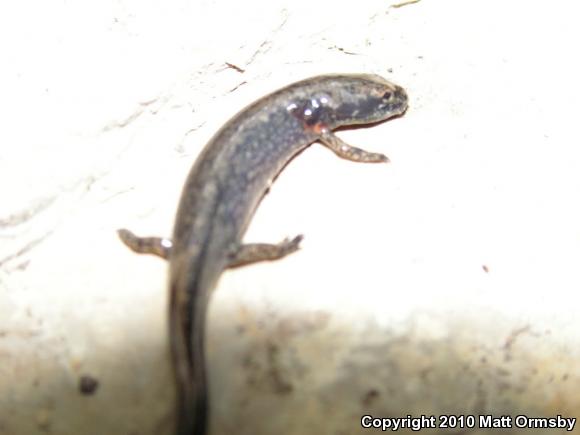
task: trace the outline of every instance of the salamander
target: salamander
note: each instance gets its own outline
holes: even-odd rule
[[[291,84],[254,102],[234,116],[217,132],[200,153],[185,182],[175,221],[172,239],[156,237],[138,237],[126,229],[119,230],[120,239],[135,252],[159,255],[169,261],[169,324],[171,354],[177,387],[176,434],[181,435],[204,435],[208,426],[208,390],[204,349],[206,314],[210,295],[223,271],[228,268],[261,261],[281,258],[297,250],[302,239],[302,235],[274,244],[243,244],[242,238],[259,202],[276,176],[295,155],[314,142],[320,142],[342,158],[357,162],[379,163],[389,161],[385,155],[366,151],[349,145],[332,132],[336,127],[379,122],[404,113],[407,108],[407,95],[404,89],[376,75],[335,74],[314,77]]]

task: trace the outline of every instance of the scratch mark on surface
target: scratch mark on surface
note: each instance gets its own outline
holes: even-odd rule
[[[134,187],[129,187],[131,188],[128,188],[115,192],[109,196],[99,201],[101,204],[104,203],[105,203],[116,197],[126,193],[134,190]]]
[[[358,53],[350,51],[347,50],[342,47],[341,47],[334,45],[335,46],[330,46],[329,49],[337,50],[345,54],[350,55],[360,55],[360,53]]]
[[[233,88],[228,91],[228,93],[231,93],[235,91],[242,86],[248,83],[245,81],[244,81],[240,83]]]
[[[421,1],[422,0],[407,0],[399,3],[394,4],[389,7],[394,8],[400,8],[409,5],[417,3]]]
[[[250,58],[246,63],[246,67],[252,64],[255,60],[259,54],[264,54],[268,52],[270,50],[271,46],[271,41],[267,40],[261,43],[257,50],[255,50],[255,51]],[[266,50],[263,48],[267,46]]]
[[[524,326],[513,330],[507,338],[503,346],[503,349],[508,353],[511,351],[513,346],[515,342],[518,337],[525,333],[530,332],[531,328],[532,327],[528,324]],[[509,359],[509,355],[506,355],[506,358]]]
[[[16,226],[28,221],[36,215],[44,210],[54,202],[55,196],[44,198],[38,200],[30,206],[21,211],[15,212],[11,214],[4,218],[0,218],[0,228],[12,226]]]
[[[185,151],[183,144],[189,135],[194,132],[198,130],[206,124],[206,121],[204,121],[191,128],[185,132],[181,140],[175,147],[175,151],[181,154],[183,154]]]
[[[246,70],[236,65],[229,62],[225,62],[225,63],[227,66],[228,67],[235,70],[236,71],[240,73],[244,73],[245,71]]]
[[[108,132],[117,129],[124,128],[135,121],[145,112],[147,108],[155,103],[160,100],[157,98],[153,99],[139,103],[139,107],[131,114],[123,120],[119,121],[113,121],[107,124],[102,130],[104,132]],[[152,110],[151,113],[155,114],[159,110]]]
[[[275,35],[280,32],[283,27],[284,27],[288,20],[288,14],[286,10],[283,10],[283,17],[282,21],[272,32],[272,38],[269,39],[262,42],[259,46],[254,52],[250,58],[245,64],[246,68],[252,63],[254,62],[259,55],[267,53],[272,47],[272,40]]]
[[[0,267],[4,266],[7,263],[13,260],[22,256],[31,250],[38,245],[43,241],[51,234],[52,234],[52,230],[48,231],[41,236],[37,238],[30,241],[17,251],[7,256],[0,260]]]

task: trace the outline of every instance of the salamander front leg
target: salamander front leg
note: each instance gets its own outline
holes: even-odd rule
[[[236,267],[262,261],[279,259],[299,249],[299,244],[303,239],[303,235],[297,235],[293,240],[287,239],[277,244],[245,244],[233,249],[230,255],[230,262],[228,267]]]
[[[165,238],[155,237],[139,237],[127,229],[119,229],[118,234],[123,243],[136,253],[150,254],[158,256],[165,259],[168,259],[172,246],[171,240]]]
[[[389,162],[388,157],[383,154],[369,152],[349,145],[333,133],[330,129],[324,128],[320,134],[320,141],[340,157],[351,161],[369,163],[384,163]]]

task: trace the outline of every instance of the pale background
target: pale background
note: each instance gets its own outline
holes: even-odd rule
[[[222,123],[247,104],[282,85],[316,74],[342,72],[377,73],[407,88],[411,105],[405,117],[370,128],[339,132],[348,143],[389,155],[390,165],[361,165],[341,160],[317,143],[288,165],[262,203],[247,235],[247,241],[274,242],[299,233],[306,235],[301,251],[284,260],[225,272],[211,303],[208,339],[213,434],[349,434],[365,432],[358,426],[363,413],[384,417],[426,414],[476,414],[580,417],[580,174],[578,12],[574,2],[426,0],[396,8],[390,1],[152,1],[121,0],[94,2],[7,2],[0,6],[1,63],[0,74],[0,434],[170,435],[174,389],[168,357],[166,263],[158,258],[134,255],[117,240],[116,229],[124,226],[144,235],[170,235],[181,185],[198,152]],[[78,383],[85,374],[100,382],[94,395],[80,395]]]

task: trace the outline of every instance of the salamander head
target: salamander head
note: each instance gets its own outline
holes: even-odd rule
[[[406,112],[408,99],[407,95],[403,88],[388,81],[377,75],[368,75],[336,75],[322,76],[312,81],[314,85],[310,92],[309,98],[294,107],[294,114],[300,118],[308,125],[313,126],[319,124],[323,124],[333,128],[344,125],[365,124],[383,121]]]
[[[352,77],[348,86],[338,86],[336,90],[336,101],[333,109],[335,120],[341,124],[348,124],[371,123],[385,120],[393,116],[402,114],[407,108],[408,100],[406,92],[403,88],[388,81],[377,75],[362,75]]]

